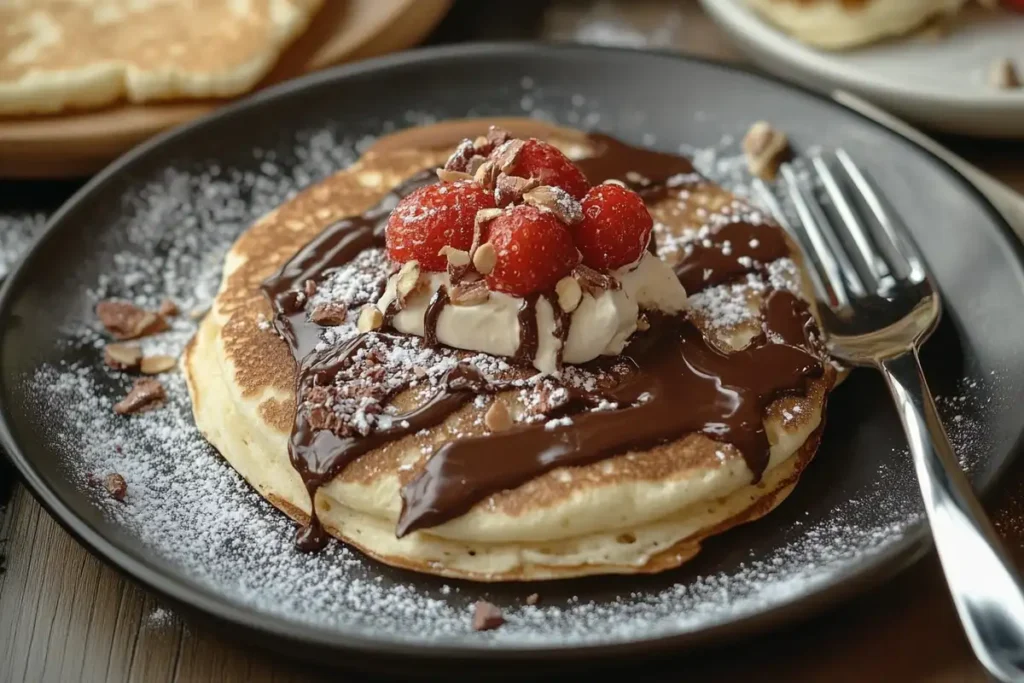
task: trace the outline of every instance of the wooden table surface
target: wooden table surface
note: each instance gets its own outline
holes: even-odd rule
[[[311,671],[308,666],[228,643],[210,628],[178,617],[145,591],[90,555],[47,515],[20,484],[15,484],[7,503],[0,522],[0,633],[0,681],[268,681],[367,680],[364,675]],[[815,619],[724,649],[692,654],[680,659],[632,668],[631,676],[644,680],[728,681],[732,680],[966,682],[987,680],[966,645],[934,555],[930,556],[889,583]],[[510,8],[467,0],[459,4],[429,42],[538,35],[563,39],[614,40],[646,35],[648,42],[726,59],[739,59],[738,54],[692,2],[628,1],[616,3],[556,2],[544,7],[520,1]],[[1024,144],[945,138],[941,140],[981,167],[1024,193]],[[1024,569],[1024,465],[1022,461],[986,503],[1020,565]],[[23,207],[11,202],[15,191],[30,203],[34,198],[50,210],[74,188],[74,183],[16,185],[0,181],[0,214]],[[637,33],[610,32],[606,21],[627,20]],[[14,477],[6,467],[0,465],[0,477]]]

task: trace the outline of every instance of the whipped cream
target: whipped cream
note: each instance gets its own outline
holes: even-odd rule
[[[574,364],[584,363],[603,355],[619,355],[636,329],[640,310],[655,310],[670,314],[684,311],[687,305],[687,294],[672,269],[656,256],[646,252],[636,263],[611,272],[610,276],[621,283],[621,288],[603,290],[596,296],[584,291],[578,307],[572,312],[570,329],[562,350],[562,362]],[[486,302],[464,306],[450,304],[444,307],[437,320],[436,333],[437,341],[450,347],[502,356],[514,356],[520,344],[519,315],[524,299],[492,290]],[[421,285],[406,298],[404,307],[392,319],[393,328],[403,333],[424,336],[424,316],[431,299],[438,288],[450,286],[448,274],[443,272],[423,273]],[[541,296],[536,305],[538,344],[533,364],[541,373],[558,375],[557,359],[561,340],[555,335],[555,315],[547,298]],[[398,274],[391,276],[377,306],[383,313],[395,298]]]

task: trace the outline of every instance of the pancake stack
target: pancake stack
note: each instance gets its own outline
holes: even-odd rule
[[[839,50],[857,47],[883,39],[902,35],[920,27],[930,20],[955,14],[968,4],[969,0],[747,0],[748,4],[762,16],[802,42],[824,49]]]
[[[17,115],[52,113],[71,108],[95,108],[124,99],[136,103],[185,98],[227,97],[247,92],[268,73],[282,51],[305,29],[324,0],[89,0],[77,2],[62,0],[5,0],[0,6],[0,114]]]
[[[260,495],[301,524],[300,542],[308,542],[319,529],[385,563],[426,573],[484,581],[536,580],[606,573],[650,573],[676,567],[698,553],[702,539],[766,514],[787,496],[818,447],[827,396],[836,377],[816,334],[812,296],[797,251],[777,225],[738,198],[692,171],[655,179],[622,172],[611,152],[680,169],[687,161],[639,151],[615,141],[529,120],[450,121],[381,138],[357,163],[298,195],[254,224],[230,249],[216,301],[182,359],[198,428]],[[394,190],[442,165],[463,138],[482,136],[493,122],[517,137],[545,139],[579,162],[593,184],[620,173],[642,193],[655,220],[655,250],[688,283],[689,309],[685,318],[649,315],[621,356],[564,368],[557,378],[510,359],[438,346],[384,328],[360,333],[356,315],[341,316],[319,327],[308,323],[309,310],[327,302],[354,313],[379,297],[391,269],[381,244],[358,226],[386,218]],[[328,366],[336,395],[381,402],[368,423],[338,426],[313,412],[324,407],[314,399]],[[724,277],[686,267],[696,254],[716,249],[747,264]],[[580,397],[627,397],[636,385],[654,390],[618,403],[572,403]],[[781,245],[782,253],[753,266],[745,254],[767,254],[766,245]],[[595,450],[594,442],[618,443],[628,433],[639,438],[608,453]],[[647,372],[645,364],[672,368],[671,372]],[[349,256],[324,260],[322,255],[346,250]],[[283,309],[281,292],[298,308]],[[674,382],[677,370],[689,384]]]

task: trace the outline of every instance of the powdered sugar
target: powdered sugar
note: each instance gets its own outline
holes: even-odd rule
[[[677,572],[639,583],[628,577],[609,582],[599,597],[586,583],[541,586],[542,606],[521,605],[528,589],[426,579],[388,569],[334,542],[318,555],[303,554],[293,548],[294,524],[255,493],[197,433],[182,377],[174,373],[163,378],[169,398],[165,409],[127,417],[114,415],[110,406],[127,390],[130,380],[104,368],[99,360],[103,339],[93,323],[68,325],[68,346],[89,351],[92,361],[41,367],[32,378],[43,432],[57,444],[72,478],[93,494],[97,505],[146,548],[146,560],[186,576],[201,588],[285,622],[307,623],[329,632],[360,632],[384,640],[419,643],[456,642],[552,647],[620,642],[701,629],[776,606],[829,582],[864,558],[891,547],[920,517],[908,463],[897,454],[871,485],[851,488],[851,496],[815,522],[801,522],[792,501],[775,513],[791,522],[784,541],[741,563],[699,564],[698,574]],[[310,182],[345,164],[369,138],[341,141],[325,130],[302,136],[294,164],[279,164],[272,153],[259,153],[258,172],[211,168],[201,173],[170,171],[126,200],[130,209],[119,242],[106,276],[90,284],[90,297],[125,296],[152,309],[168,294],[186,310],[207,305],[218,287],[221,262],[234,237],[253,219]],[[984,401],[992,394],[988,378],[941,404],[963,418],[948,424],[961,453],[982,453]],[[484,633],[471,632],[467,609],[481,596],[501,605],[508,621],[501,629]],[[195,321],[179,315],[170,332],[145,342],[146,352],[179,354],[195,329]],[[101,487],[87,488],[86,473],[100,476],[119,472],[129,484],[124,502],[112,501]],[[328,283],[332,297],[359,299],[368,284],[347,282],[341,273]],[[568,368],[564,380],[594,390],[597,378]],[[710,169],[734,167],[707,151],[701,157]],[[394,363],[417,365],[416,349],[409,348]],[[427,369],[423,382],[432,382],[433,370]],[[538,381],[523,380],[524,389]]]

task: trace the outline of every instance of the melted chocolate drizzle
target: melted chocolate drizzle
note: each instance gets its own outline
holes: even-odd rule
[[[807,382],[825,371],[810,333],[815,325],[805,303],[788,291],[774,291],[762,301],[763,332],[744,350],[725,354],[712,347],[686,318],[651,314],[651,330],[635,335],[620,358],[632,368],[612,389],[590,393],[566,387],[570,397],[547,416],[571,417],[573,424],[552,429],[536,423],[520,423],[505,431],[449,442],[432,455],[421,472],[402,489],[403,507],[396,534],[400,536],[451,521],[491,494],[515,487],[558,467],[586,465],[633,449],[651,448],[696,432],[735,445],[758,480],[768,463],[769,446],[762,422],[765,407],[781,395],[805,393]],[[429,168],[394,188],[374,208],[331,225],[262,286],[275,308],[274,326],[290,347],[297,364],[295,423],[289,444],[290,460],[305,483],[312,505],[317,489],[362,455],[389,442],[436,425],[478,395],[510,389],[506,383],[488,380],[472,367],[459,363],[441,379],[441,388],[423,405],[393,417],[389,427],[366,435],[342,436],[328,429],[312,428],[303,398],[313,386],[326,386],[365,343],[366,335],[360,335],[336,347],[317,352],[321,328],[308,320],[299,290],[307,279],[319,282],[328,271],[348,263],[366,249],[383,247],[387,217],[401,198],[436,179]],[[736,222],[713,231],[708,245],[696,243],[675,268],[689,294],[743,276],[790,252],[779,227]],[[701,179],[686,158],[632,147],[606,135],[590,135],[597,153],[577,163],[592,183],[620,179],[651,203]],[[555,313],[555,336],[565,342],[572,318],[562,310],[552,292],[527,296],[518,315],[520,341],[515,360],[530,363],[538,347],[536,304],[543,295]],[[443,287],[432,297],[424,320],[424,344],[436,345],[436,323],[449,298]],[[300,530],[296,543],[302,550],[316,550],[328,539],[312,506],[311,522]],[[600,402],[615,402],[617,409],[588,412]],[[383,341],[398,337],[396,333],[377,331]]]

